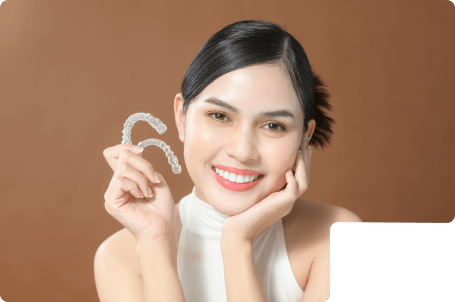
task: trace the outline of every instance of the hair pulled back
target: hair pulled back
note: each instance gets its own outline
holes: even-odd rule
[[[284,64],[291,79],[294,88],[304,113],[304,133],[308,132],[308,121],[315,119],[316,126],[309,145],[325,148],[330,142],[334,120],[325,113],[323,109],[331,110],[331,106],[328,102],[329,95],[324,86],[326,86],[319,77],[312,72],[310,64],[303,48],[293,36],[276,24],[264,21],[244,20],[228,25],[210,37],[198,52],[187,70],[182,82],[181,89],[184,102],[183,109],[185,115],[191,102],[199,95],[202,90],[219,77],[227,73],[249,66],[259,64]]]

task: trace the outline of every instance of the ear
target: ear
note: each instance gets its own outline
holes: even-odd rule
[[[184,101],[181,93],[179,93],[175,96],[174,103],[174,107],[175,119],[179,135],[179,139],[183,142],[184,142],[184,138],[185,120],[185,116],[183,112],[183,107]]]
[[[305,134],[304,132],[304,138],[303,136],[304,141],[302,141],[301,146],[301,148],[304,144],[304,142],[307,142],[309,137],[311,137],[313,135],[316,125],[316,123],[314,119],[311,119],[308,123],[308,130]]]

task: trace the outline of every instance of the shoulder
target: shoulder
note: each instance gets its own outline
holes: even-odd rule
[[[361,222],[362,220],[355,214],[351,211],[343,207],[331,204],[302,199],[298,198],[296,201],[292,210],[285,218],[286,219],[305,224],[314,224],[319,227],[329,227],[336,222]]]
[[[127,229],[122,229],[109,237],[100,245],[95,255],[94,266],[95,284],[100,301],[107,301],[111,302],[124,301],[144,301],[142,278],[138,261],[135,255],[135,239]]]
[[[113,234],[103,241],[99,247],[97,252],[103,252],[114,253],[123,255],[127,254],[131,252],[131,248],[136,245],[136,241],[134,237],[128,229],[124,228]]]
[[[336,215],[334,216],[335,220],[334,222],[362,222],[362,221],[359,216],[356,215],[356,214],[349,210],[345,208],[338,206],[333,206],[337,208],[334,209]]]
[[[356,214],[349,210],[340,206],[324,203],[301,199],[296,200],[297,205],[293,219],[295,220],[296,233],[301,233],[297,240],[304,242],[313,242],[312,247],[314,252],[313,265],[316,263],[328,263],[329,259],[330,235],[330,229],[333,224],[337,222],[363,222]],[[297,231],[300,229],[305,231]]]
[[[290,239],[304,244],[307,249],[310,245],[312,250],[314,251],[325,248],[329,243],[330,227],[336,222],[361,222],[362,220],[355,214],[351,211],[340,206],[308,200],[298,198],[296,201],[293,208],[289,214],[283,218],[283,227],[290,231],[289,233],[293,234]]]
[[[337,205],[322,203],[317,202],[313,201],[304,200],[304,204],[305,204],[307,208],[311,208],[315,214],[312,222],[315,228],[320,228],[321,232],[320,244],[318,250],[321,251],[321,254],[327,254],[329,249],[330,237],[330,229],[333,224],[337,222],[362,222],[359,216],[354,213],[350,210]]]
[[[307,280],[302,301],[325,301],[329,298],[330,286],[330,228],[336,222],[360,222],[362,221],[358,216],[348,209],[335,205],[317,202],[308,200],[298,199],[295,205],[295,212],[291,211],[295,232],[300,234],[296,236],[301,244],[299,251],[305,258],[309,257],[311,262]],[[304,250],[311,250],[311,254],[306,254]]]
[[[140,269],[139,264],[137,260],[136,253],[136,240],[129,230],[124,228],[109,236],[106,240],[104,240],[98,248],[95,255],[95,261],[101,257],[114,259],[121,262],[126,266],[134,268],[134,272],[140,273]]]

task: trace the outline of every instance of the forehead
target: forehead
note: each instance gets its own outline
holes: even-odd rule
[[[288,109],[297,112],[301,107],[289,76],[283,64],[278,65],[256,65],[243,68],[230,72],[218,78],[206,87],[197,98],[196,103],[200,105],[202,101],[210,97],[216,97],[225,101],[234,106],[253,112],[263,109]]]

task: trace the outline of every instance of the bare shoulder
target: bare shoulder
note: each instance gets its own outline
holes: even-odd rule
[[[140,274],[140,268],[139,263],[137,259],[136,252],[136,240],[129,230],[124,228],[113,234],[104,241],[97,250],[97,254],[104,253],[116,258],[122,261],[126,266],[133,267],[136,273]]]
[[[101,244],[96,252],[94,262],[95,284],[100,301],[105,302],[136,301],[143,301],[143,291],[142,278],[140,274],[140,267],[135,253],[136,247],[135,239],[127,229],[122,229],[109,237]]]
[[[135,252],[136,244],[136,240],[129,230],[125,228],[122,229],[113,234],[104,241],[103,244],[110,245],[115,248],[120,252],[123,254],[128,254],[132,252],[136,253]]]
[[[291,220],[295,220],[299,221],[303,223],[313,223],[318,222],[324,224],[329,224],[329,228],[334,222],[361,222],[362,220],[355,214],[351,211],[343,207],[331,204],[318,202],[299,198],[296,201],[292,210],[285,218]]]
[[[304,292],[303,301],[327,301],[329,294],[330,231],[331,226],[336,222],[349,222],[362,221],[359,217],[351,211],[340,206],[303,199],[297,199],[291,212],[286,216],[282,220],[285,231],[286,241],[289,257],[293,271],[297,281]]]
[[[283,218],[283,226],[295,235],[294,239],[305,244],[307,248],[309,244],[313,248],[318,248],[329,243],[330,227],[336,222],[361,222],[362,220],[355,214],[351,211],[340,206],[303,199],[298,198],[296,201],[293,208],[289,214]]]
[[[331,205],[330,206],[334,207],[335,215],[334,214],[335,219],[334,223],[337,222],[362,222],[361,218],[351,211],[345,208],[339,206]]]
[[[138,274],[141,275],[141,271],[139,262],[137,257],[136,250],[136,239],[127,228],[123,228],[110,236],[100,245],[96,253],[98,254],[105,253],[120,259],[124,263],[133,267]],[[175,220],[174,227],[178,230],[177,234],[179,238],[182,225],[179,214],[179,208],[177,203],[175,206]],[[176,243],[178,244],[178,237]]]

